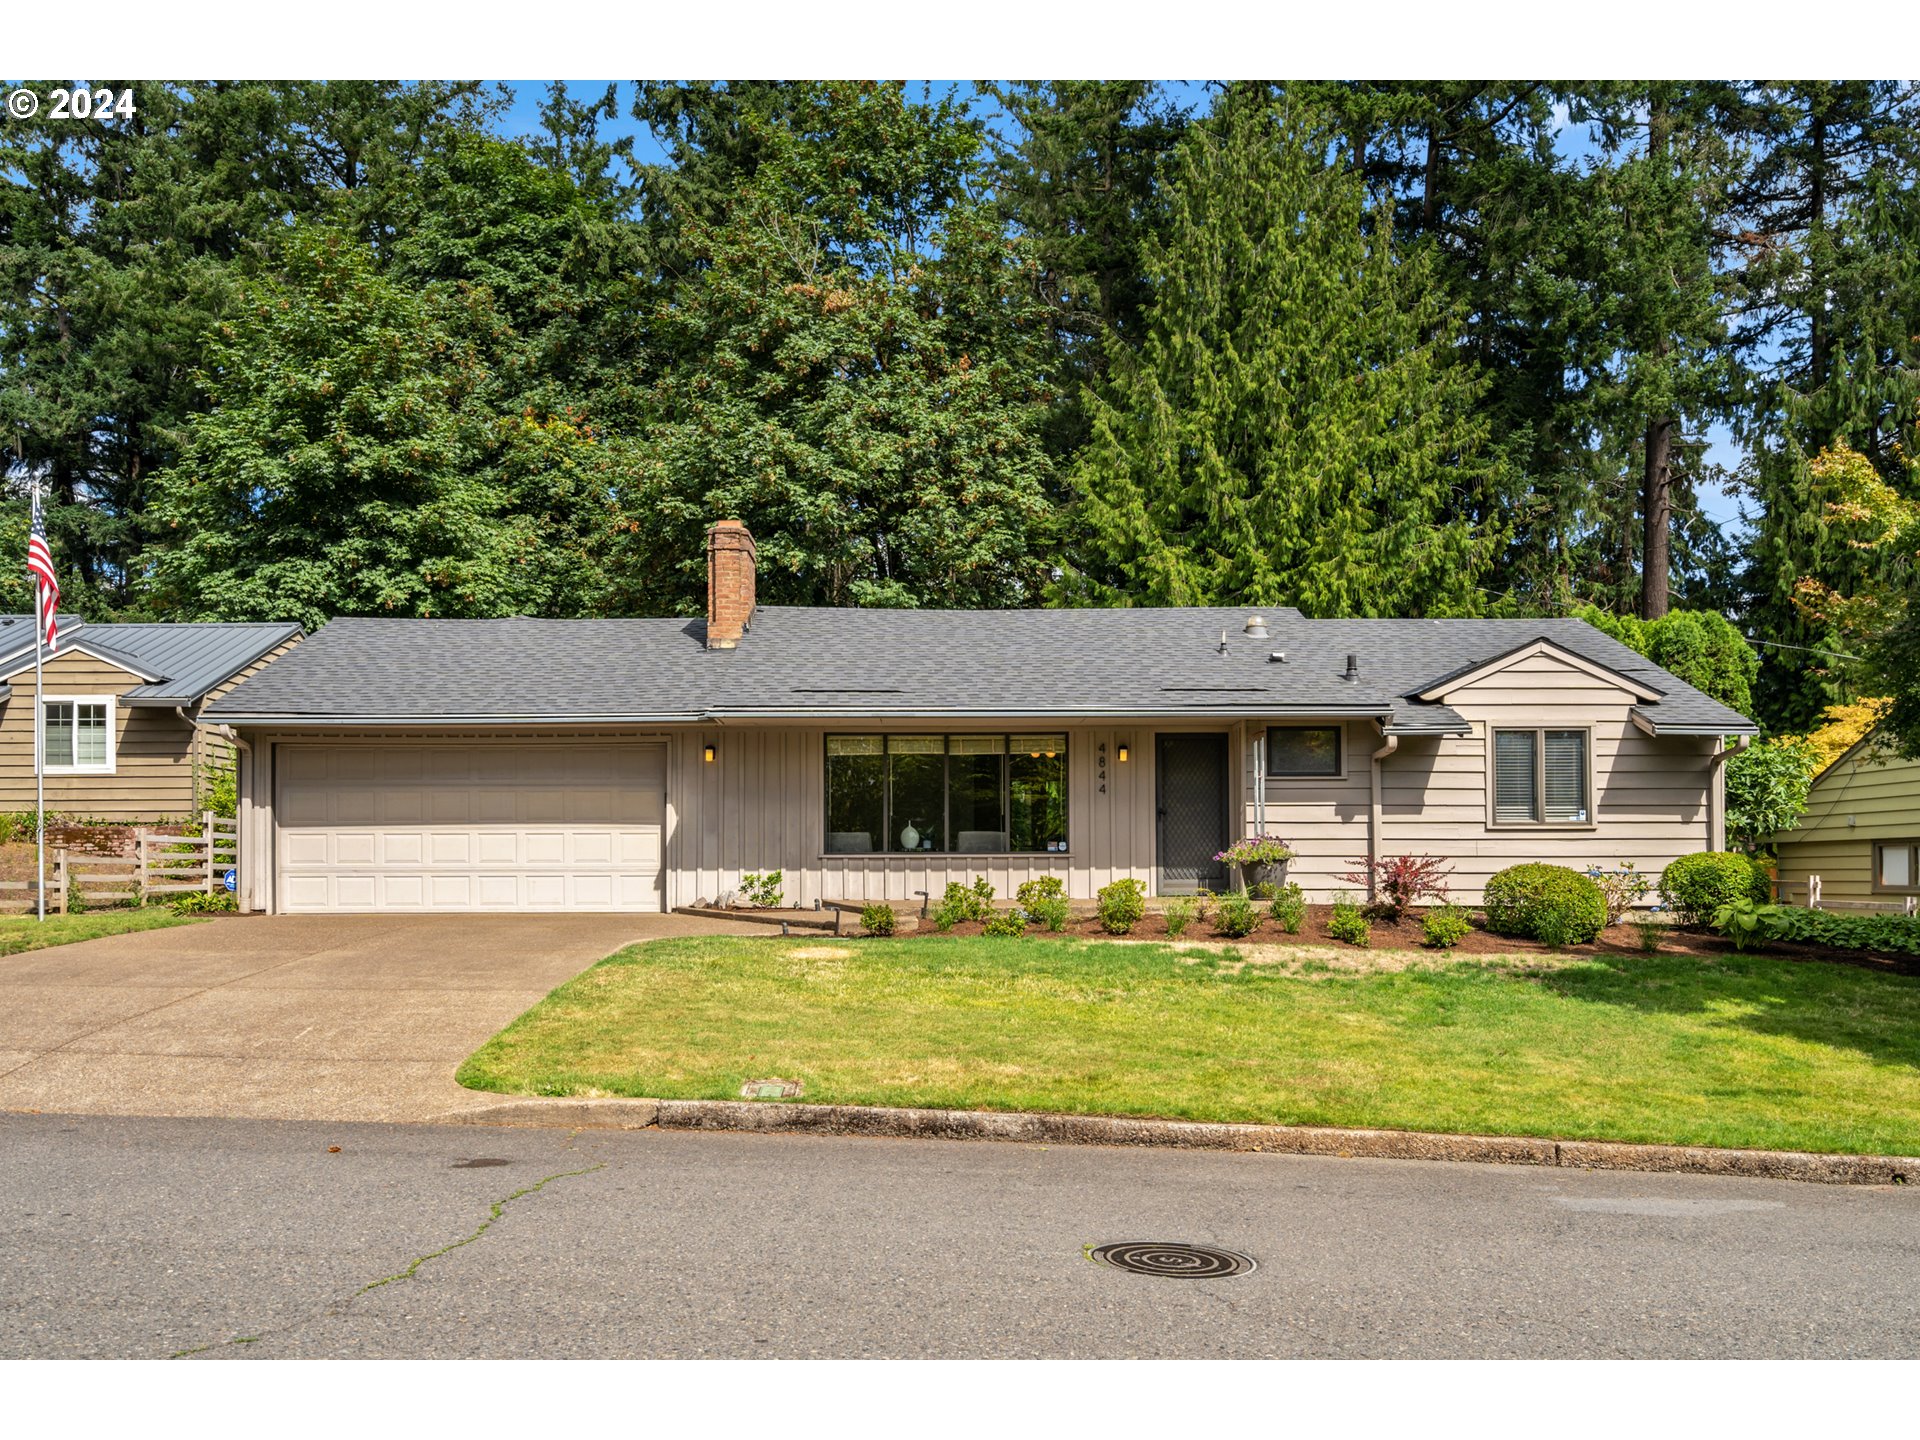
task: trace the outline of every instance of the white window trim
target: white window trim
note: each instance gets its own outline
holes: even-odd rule
[[[117,696],[110,694],[43,694],[36,715],[36,751],[44,763],[46,734],[45,709],[47,704],[56,703],[67,705],[99,704],[105,706],[106,730],[106,760],[104,765],[62,765],[44,764],[43,773],[49,776],[90,775],[111,775],[116,773],[117,759]]]
[[[1560,831],[1585,832],[1599,829],[1592,725],[1545,721],[1536,723],[1488,720],[1486,724],[1485,751],[1486,828],[1490,831]],[[1551,820],[1514,821],[1497,819],[1496,732],[1532,732],[1541,738],[1536,744],[1536,785],[1540,784],[1541,768],[1544,764],[1543,738],[1546,731],[1577,731],[1585,734],[1584,751],[1586,778],[1587,821]],[[1537,795],[1544,806],[1544,792],[1541,788]]]

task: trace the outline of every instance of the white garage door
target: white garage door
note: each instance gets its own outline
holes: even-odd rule
[[[665,759],[664,744],[506,743],[417,743],[279,746],[276,752],[277,908],[286,912],[449,911],[657,911],[664,907],[661,877]]]

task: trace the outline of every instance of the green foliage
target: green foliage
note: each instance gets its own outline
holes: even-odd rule
[[[1048,899],[1064,899],[1065,891],[1063,883],[1058,876],[1047,875],[1023,881],[1016,887],[1015,898],[1022,907],[1030,909],[1037,902]]]
[[[1737,852],[1697,852],[1676,858],[1664,868],[1658,887],[1663,901],[1683,924],[1707,924],[1720,907],[1743,897],[1760,906],[1771,900],[1771,886],[1767,870],[1752,857]]]
[[[948,882],[940,904],[935,909],[932,916],[936,929],[945,932],[957,923],[984,922],[993,913],[992,906],[995,890],[985,877],[977,877],[970,885],[955,881]]]
[[[1600,887],[1586,875],[1561,866],[1539,863],[1527,863],[1506,868],[1489,879],[1482,894],[1489,929],[1498,934],[1539,939],[1552,946],[1590,942],[1606,924],[1606,903]]]
[[[862,928],[869,936],[891,936],[896,932],[897,916],[892,906],[882,901],[868,902],[862,906],[860,917]]]
[[[1732,623],[1716,612],[1675,610],[1654,621],[1610,614],[1588,605],[1573,613],[1742,716],[1753,712],[1752,686],[1760,665],[1759,655]]]
[[[778,908],[784,901],[784,875],[781,869],[765,873],[749,873],[742,875],[741,894],[747,905],[756,908]]]
[[[1750,852],[1771,843],[1776,835],[1792,829],[1805,811],[1810,786],[1818,768],[1817,750],[1801,736],[1786,736],[1754,744],[1731,756],[1724,765],[1727,837]]]
[[[1306,915],[1306,904],[1303,888],[1296,883],[1289,883],[1278,889],[1269,908],[1269,914],[1288,934],[1299,934]]]
[[[1099,890],[1096,897],[1097,913],[1102,928],[1109,934],[1127,934],[1141,920],[1145,911],[1145,891],[1143,883],[1136,878],[1126,877],[1115,881]]]
[[[1328,923],[1328,933],[1333,938],[1364,949],[1370,947],[1371,923],[1360,906],[1349,897],[1343,894],[1336,898]]]
[[[1026,913],[1016,907],[992,912],[985,918],[983,933],[988,936],[1015,937],[1024,935],[1028,921]]]
[[[1071,915],[1069,904],[1062,895],[1043,895],[1029,902],[1023,902],[1022,906],[1031,921],[1039,924],[1050,933],[1060,933],[1066,929]]]
[[[171,897],[166,903],[175,913],[185,915],[227,913],[234,913],[238,909],[236,897],[222,888],[212,892],[188,892]]]
[[[1369,209],[1364,183],[1330,156],[1341,137],[1298,103],[1279,111],[1252,95],[1190,128],[1169,163],[1166,239],[1152,248],[1148,274],[1153,296],[1138,349],[1108,338],[1110,378],[1091,402],[1091,435],[1072,472],[1080,528],[1062,594],[1094,604],[1293,604],[1311,615],[1466,613],[1477,607],[1476,582],[1491,557],[1488,536],[1455,512],[1455,498],[1487,481],[1486,426],[1473,412],[1486,383],[1450,341],[1462,320],[1435,282],[1430,251],[1394,253],[1388,218]]]
[[[1469,916],[1464,909],[1449,903],[1425,910],[1422,921],[1424,943],[1433,948],[1449,949],[1470,933],[1472,928]]]
[[[1177,938],[1186,931],[1194,919],[1195,905],[1191,898],[1181,897],[1167,901],[1163,908],[1163,915],[1169,937]]]
[[[214,766],[208,773],[203,801],[204,808],[210,810],[218,817],[231,820],[237,817],[237,765]]]
[[[1755,935],[1769,942],[1787,943],[1906,956],[1920,956],[1920,917],[1854,912],[1835,912],[1791,906],[1755,905],[1746,896],[1721,905],[1713,917],[1714,928],[1743,943]]]
[[[1258,910],[1251,898],[1243,891],[1222,896],[1216,909],[1215,926],[1218,933],[1229,938],[1242,938],[1252,933],[1259,924]]]
[[[1633,922],[1640,953],[1650,955],[1658,953],[1667,928],[1662,922],[1649,917],[1640,917]]]

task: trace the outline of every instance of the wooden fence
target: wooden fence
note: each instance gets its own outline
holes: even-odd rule
[[[87,907],[146,903],[150,897],[194,893],[214,894],[223,889],[226,870],[238,867],[237,825],[233,820],[219,818],[205,811],[199,833],[169,834],[136,828],[133,855],[99,856],[59,846],[48,849],[47,913],[67,913],[76,894]],[[35,910],[36,881],[0,881],[0,908]]]

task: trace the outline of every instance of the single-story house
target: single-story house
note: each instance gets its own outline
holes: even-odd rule
[[[230,744],[197,724],[203,708],[299,642],[302,627],[289,623],[87,623],[75,616],[60,616],[55,650],[42,658],[41,716],[34,713],[35,628],[33,616],[0,616],[0,811],[30,811],[35,806],[35,745],[45,743],[45,800],[48,811],[77,819],[131,821],[185,820],[201,810],[213,773],[233,763]]]
[[[1124,875],[1163,895],[1232,883],[1214,855],[1238,836],[1278,833],[1298,849],[1291,875],[1324,899],[1363,856],[1428,851],[1453,862],[1455,894],[1471,902],[1491,872],[1528,858],[1658,869],[1679,853],[1722,846],[1724,738],[1755,733],[1752,723],[1585,624],[1570,620],[1311,620],[1286,607],[935,611],[756,606],[754,541],[737,521],[709,531],[709,609],[701,619],[335,620],[207,709],[240,740],[244,901],[266,911],[660,910],[725,896],[750,872],[783,871],[787,901],[937,898],[947,882],[986,875],[1003,897],[1029,877],[1057,876],[1077,899]]]
[[[1874,730],[1837,758],[1811,782],[1804,814],[1794,829],[1776,836],[1778,889],[1785,898],[1805,904],[1811,876],[1821,877],[1820,901],[1903,909],[1909,897],[1920,895],[1920,760],[1901,759],[1883,734]]]

